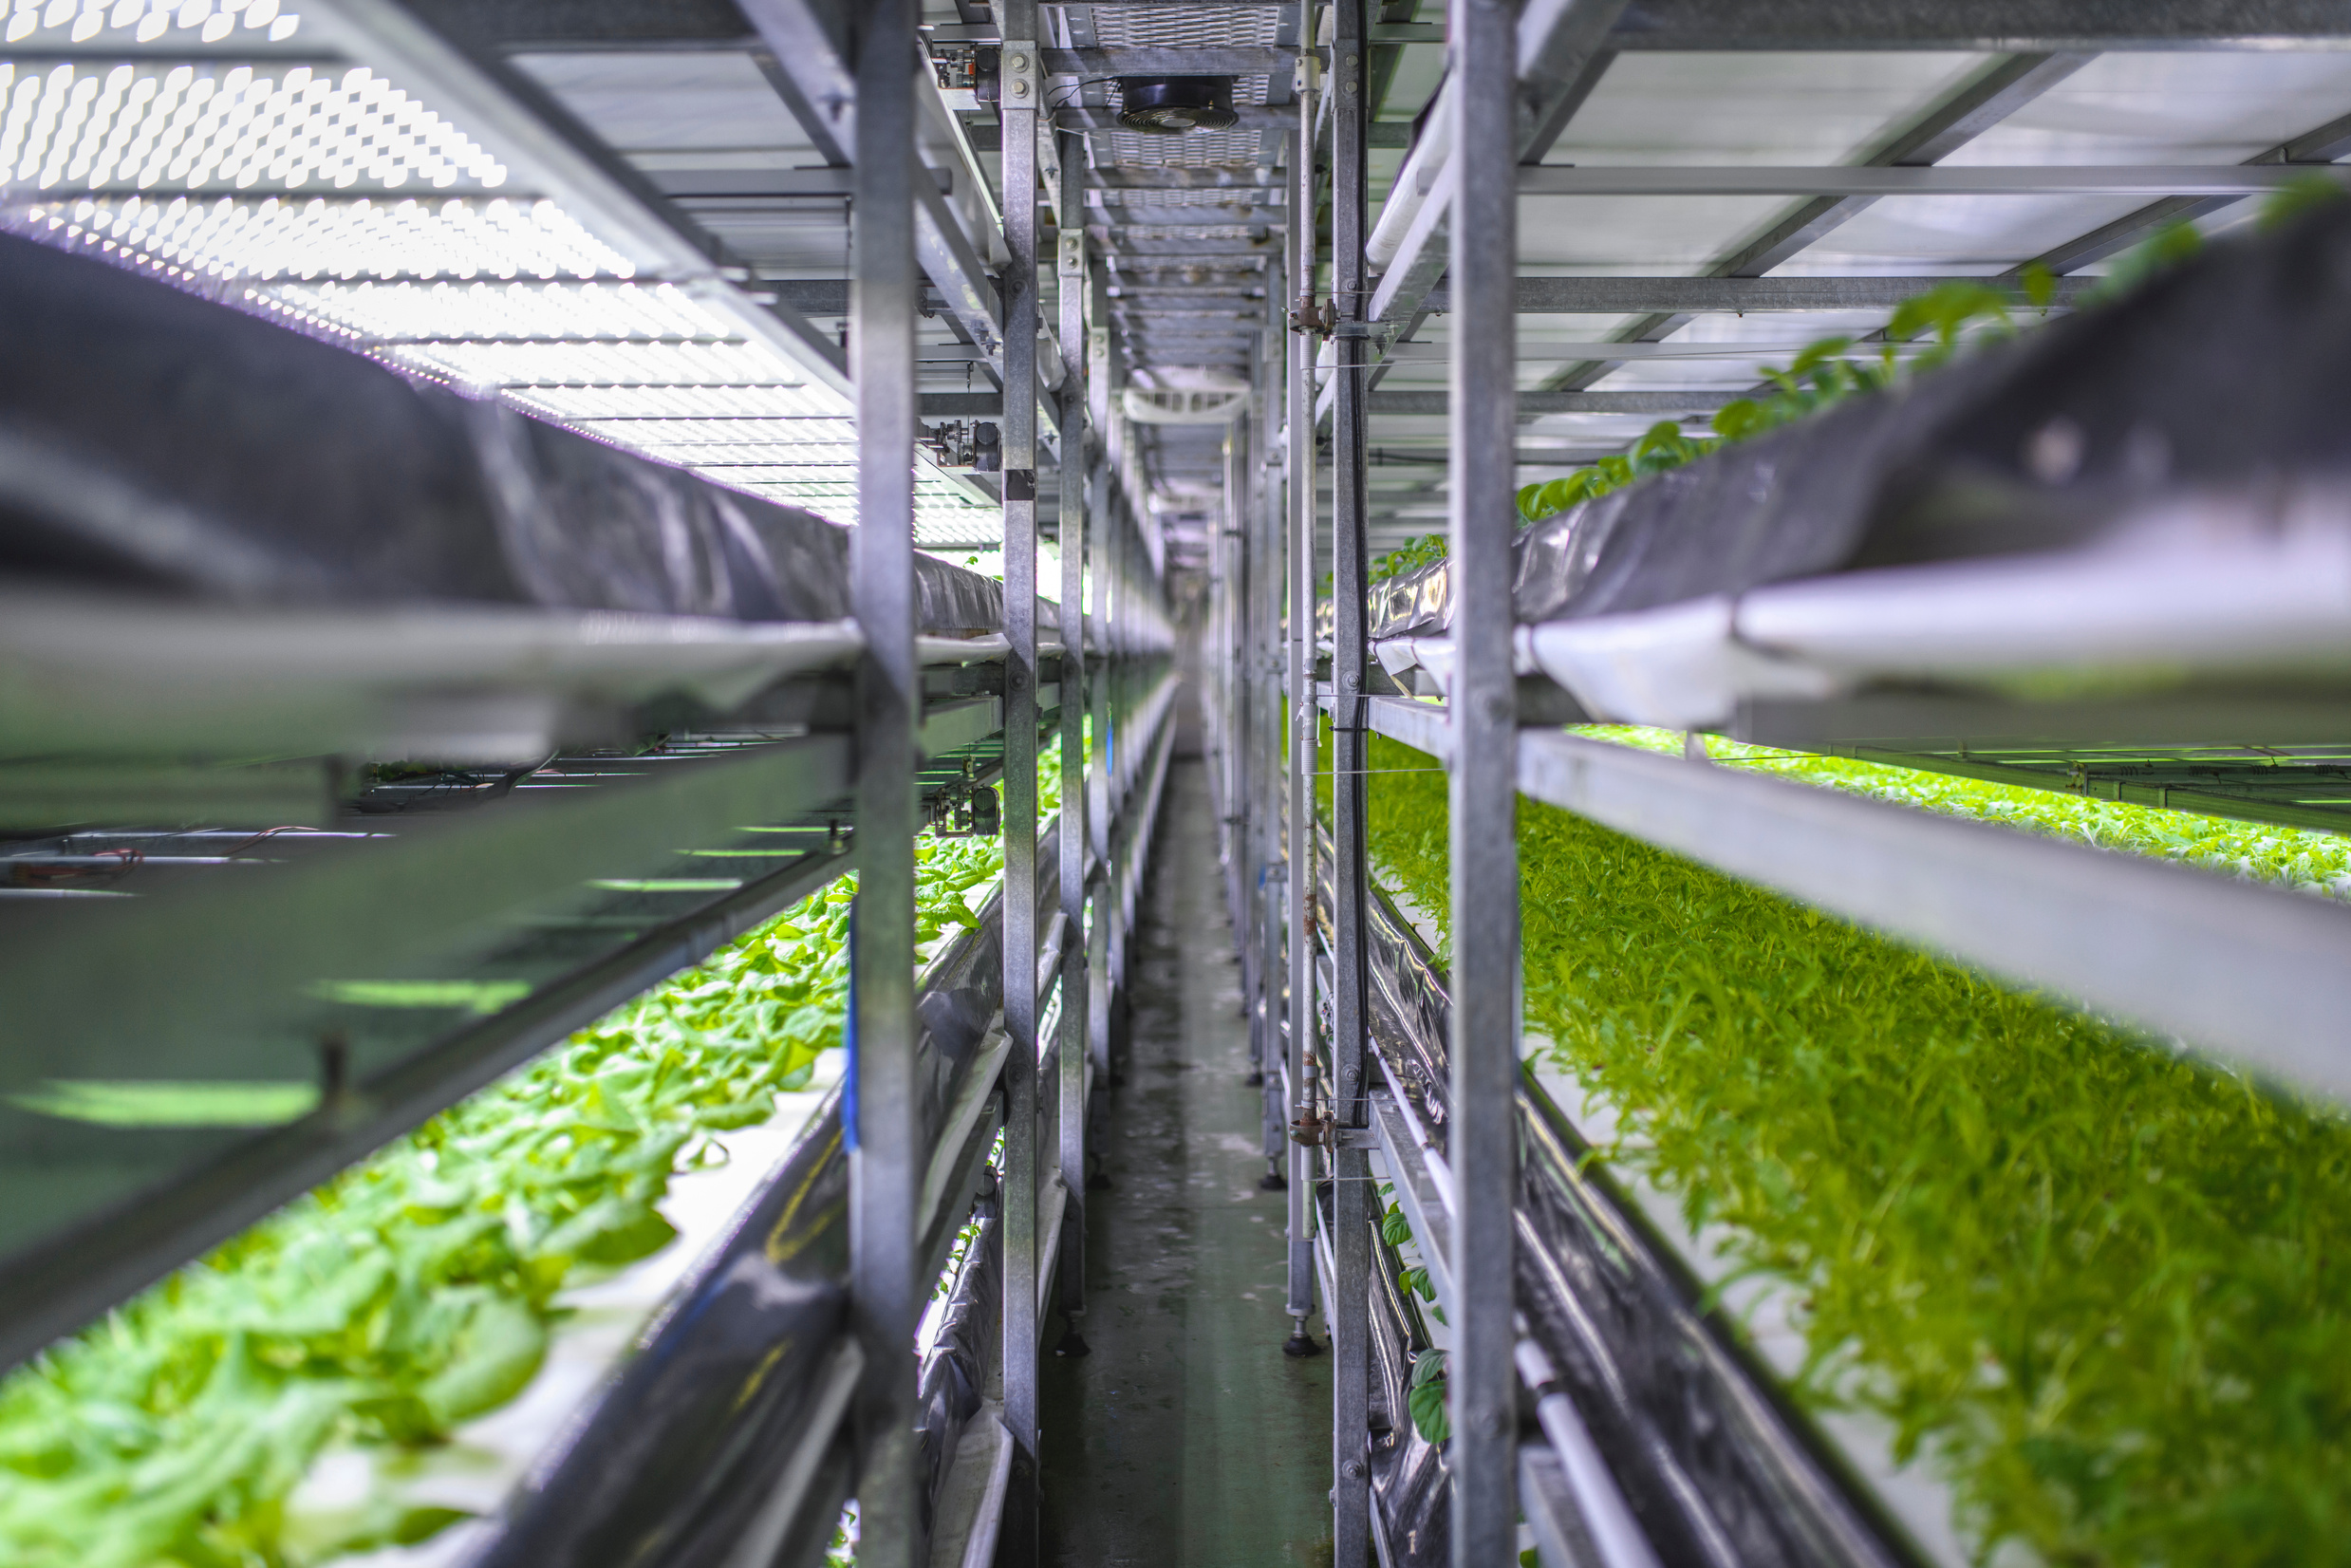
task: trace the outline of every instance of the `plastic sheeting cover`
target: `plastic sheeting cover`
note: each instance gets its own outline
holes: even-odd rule
[[[818,1392],[818,1371],[836,1336],[846,1332],[849,1176],[836,1093],[716,1248],[640,1336],[635,1353],[579,1422],[510,1500],[496,1534],[473,1559],[473,1568],[548,1564],[680,1564],[718,1560],[751,1524],[770,1492]]]
[[[2351,202],[2333,201],[2259,238],[2225,242],[2110,306],[2083,309],[1876,395],[1854,398],[1811,418],[1575,508],[1521,532],[1515,547],[1515,611],[1522,624],[1628,612],[1856,569],[2051,552],[2098,542],[2149,505],[2189,491],[2261,491],[2287,479],[2336,479],[2351,473],[2351,437],[2337,415],[2351,388]],[[1373,586],[1371,635],[1379,639],[1444,630],[1452,617],[1446,564],[1441,561]]]
[[[516,1495],[471,1568],[523,1568],[547,1563],[657,1568],[719,1561],[745,1532],[793,1448],[827,1350],[846,1328],[848,1163],[836,1094],[718,1246],[641,1335],[634,1352]],[[925,1142],[933,1144],[1001,998],[1001,892],[981,912],[980,929],[963,931],[927,965],[920,989],[918,1067]],[[992,1233],[961,1277],[956,1306],[924,1367],[918,1425],[936,1496],[963,1424],[977,1408],[993,1328],[998,1269]],[[1057,903],[1057,881],[1039,879],[1040,914]]]
[[[849,615],[848,532],[811,513],[736,493],[491,402],[402,376],[361,355],[95,260],[0,233],[0,573],[259,606],[453,600],[771,621],[834,621]],[[918,631],[954,635],[1000,627],[1001,586],[931,558],[918,557]]]

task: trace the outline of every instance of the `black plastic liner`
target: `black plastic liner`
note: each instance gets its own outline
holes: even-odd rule
[[[849,1166],[837,1093],[774,1175],[643,1332],[630,1354],[507,1503],[495,1534],[467,1559],[471,1568],[698,1568],[720,1560],[752,1522],[792,1453],[825,1356],[847,1331]],[[917,1080],[925,1146],[934,1146],[1001,997],[1001,896],[927,968],[920,993]],[[996,1226],[989,1224],[961,1278],[956,1305],[924,1371],[918,1436],[930,1465],[933,1499],[966,1422],[978,1408],[980,1384],[996,1338]],[[1058,880],[1040,878],[1039,902],[1047,916],[1057,904]]]
[[[1530,1076],[1520,1092],[1521,1189],[1517,1209],[1518,1301],[1667,1568],[1889,1567],[1918,1561],[1903,1535],[1712,1311],[1702,1310],[1703,1289],[1586,1157],[1590,1151]],[[1371,1041],[1439,1148],[1446,1145],[1449,1004],[1445,971],[1389,898],[1374,888],[1367,910]],[[1429,1524],[1428,1479],[1409,1449],[1421,1442],[1405,1414],[1403,1344],[1412,1343],[1417,1311],[1391,1279],[1374,1282],[1374,1482],[1391,1548]],[[1400,1433],[1401,1452],[1383,1456],[1383,1419]],[[1328,921],[1328,837],[1317,863]]]
[[[2110,305],[2082,309],[1874,395],[1855,397],[1803,420],[1577,507],[1521,532],[1516,545],[1515,610],[1522,624],[1625,612],[1854,569],[2076,549],[2160,500],[2194,492],[2260,495],[2288,483],[2351,478],[2351,428],[2339,416],[2351,395],[2351,201],[2335,200],[2259,238],[2225,241]],[[1437,633],[1451,622],[1446,563],[1441,561],[1372,587],[1370,607],[1372,638]],[[2244,508],[2248,529],[2266,508]]]
[[[1449,1006],[1433,954],[1381,890],[1371,890],[1371,918],[1367,922],[1367,938],[1371,950],[1371,987],[1379,1015],[1373,1026],[1401,1089],[1420,1109],[1442,1147],[1449,1091],[1446,1050]]]
[[[1368,886],[1369,906],[1366,927],[1371,1005],[1367,1027],[1391,1075],[1422,1115],[1442,1148],[1449,1082],[1446,1049],[1450,1007],[1444,974],[1430,949],[1383,889]],[[1316,891],[1322,930],[1336,929],[1333,877],[1334,849],[1329,830],[1317,822]]]
[[[0,234],[0,575],[241,604],[320,605],[451,601],[780,621],[835,620],[849,616],[848,532],[809,513],[724,489],[562,428],[397,372],[361,355],[128,271],[11,234]],[[928,557],[917,556],[919,628],[939,635],[1000,629],[1001,585]]]
[[[987,1372],[1000,1354],[1002,1288],[1000,1226],[993,1198],[983,1199],[980,1233],[974,1240],[943,1312],[940,1333],[920,1372],[918,1432],[925,1480],[925,1531],[936,1529],[935,1508],[967,1424],[980,1410]]]
[[[1371,1465],[1373,1494],[1379,1507],[1390,1562],[1400,1568],[1446,1568],[1450,1561],[1450,1476],[1443,1446],[1424,1438],[1410,1418],[1408,1397],[1415,1359],[1430,1346],[1419,1304],[1399,1282],[1404,1267],[1400,1254],[1380,1236],[1376,1219],[1373,1223],[1374,1290],[1370,1338],[1372,1363]]]
[[[635,1350],[586,1415],[511,1496],[495,1536],[470,1559],[476,1568],[542,1568],[549,1564],[690,1564],[721,1560],[770,1495],[817,1391],[823,1361],[847,1328],[849,1169],[836,1094],[826,1103],[818,1122],[641,1335]]]
[[[1880,1568],[1918,1561],[1915,1552],[1710,1313],[1701,1313],[1699,1286],[1585,1160],[1588,1149],[1531,1081],[1521,1095],[1521,1176],[1516,1217],[1518,1301],[1663,1562],[1723,1568],[1820,1565]]]
[[[1430,1343],[1417,1302],[1399,1284],[1402,1263],[1398,1251],[1385,1242],[1376,1215],[1370,1223],[1372,1264],[1369,1324],[1370,1372],[1369,1428],[1366,1437],[1371,1496],[1387,1548],[1382,1559],[1396,1568],[1446,1568],[1449,1561],[1449,1474],[1443,1447],[1423,1437],[1410,1420],[1407,1394],[1415,1359]],[[1336,1224],[1333,1184],[1327,1178],[1315,1184],[1314,1197],[1323,1232],[1330,1235]]]

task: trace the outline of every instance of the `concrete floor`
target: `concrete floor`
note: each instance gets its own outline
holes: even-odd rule
[[[1285,1359],[1283,1193],[1261,1191],[1260,1092],[1247,1086],[1247,1034],[1203,764],[1180,755],[1171,767],[1154,873],[1141,905],[1130,1059],[1114,1096],[1106,1142],[1111,1189],[1089,1194],[1087,1358],[1047,1358],[1041,1372],[1043,1560],[1073,1568],[1279,1568],[1330,1563],[1330,1358]]]

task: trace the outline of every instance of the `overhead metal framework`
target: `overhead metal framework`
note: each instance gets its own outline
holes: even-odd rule
[[[1076,138],[1064,171],[1034,96],[1005,160],[996,114],[959,116],[917,7],[494,8],[342,0],[296,14],[248,5],[20,7],[0,54],[12,305],[44,329],[12,338],[0,763],[10,1016],[0,1058],[0,1161],[11,1174],[0,1351],[13,1364],[844,874],[856,876],[849,1094],[818,1113],[771,1179],[768,1221],[811,1253],[759,1263],[793,1309],[743,1328],[749,1361],[700,1360],[574,1412],[581,1442],[476,1549],[484,1561],[579,1560],[689,1540],[794,1561],[859,1498],[865,1561],[927,1562],[933,1542],[1020,1538],[996,1455],[1034,1451],[1039,1332],[1082,1319],[1083,1191],[1173,729],[1164,540],[1118,408],[1108,295],[1087,265]],[[980,924],[917,974],[915,834],[956,826],[1006,837],[1004,880]],[[988,1238],[954,1279],[1006,1334],[905,1353],[965,1227]],[[701,1457],[702,1480],[648,1510],[592,1478],[648,1444]],[[107,1121],[109,1105],[235,1092],[253,1104],[217,1122]],[[986,1383],[984,1406],[916,1419],[948,1355]],[[153,952],[145,981],[89,995],[96,953]],[[939,1035],[947,996],[998,1014],[979,1042]],[[1065,806],[1040,821],[1039,749],[1057,734]],[[925,1472],[925,1442],[972,1453],[960,1471]],[[724,1420],[681,1419],[716,1387]],[[1144,248],[1189,231],[1140,222]]]
[[[1938,286],[1970,284],[2028,329],[2091,305],[2122,252],[2180,222],[2216,238],[2246,231],[2269,193],[2343,180],[2346,19],[2332,7],[1809,4],[1737,7],[1698,0],[1454,0],[1426,46],[1430,9],[1336,4],[1308,9],[1304,148],[1283,177],[1233,159],[1182,188],[1284,198],[1296,217],[1279,301],[1291,347],[1261,378],[1275,449],[1227,480],[1222,544],[1210,551],[1222,774],[1254,1006],[1287,1046],[1291,1180],[1333,1180],[1311,1260],[1293,1254],[1292,1311],[1318,1288],[1335,1318],[1334,1539],[1350,1561],[1369,1531],[1385,1561],[1501,1562],[1521,1543],[1499,1526],[1523,1511],[1544,1562],[1961,1560],[1950,1522],[1845,1484],[1790,1481],[1812,1462],[1779,1451],[1778,1546],[1740,1533],[1739,1479],[1710,1471],[1686,1523],[1668,1523],[1681,1438],[1636,1426],[1653,1349],[1598,1325],[1614,1314],[1682,1311],[1611,1273],[1649,1246],[1590,1200],[1555,1194],[1557,1108],[1518,1080],[1516,797],[1543,801],[2027,985],[2077,998],[2306,1089],[2342,1093],[2340,1030],[2305,1050],[2348,939],[2336,903],[2210,879],[1557,733],[1561,719],[1627,719],[1949,775],[2286,825],[2335,826],[2351,711],[2323,665],[2342,629],[2323,618],[2275,642],[2312,674],[2205,690],[2024,691],[1907,644],[1928,598],[1871,603],[1861,576],[1773,620],[1769,569],[1714,591],[1624,587],[1648,559],[1682,561],[1692,581],[1761,546],[1749,502],[1833,482],[1851,458],[1836,439],[1585,505],[1512,544],[1517,489],[1633,453],[1651,428],[1704,439],[1718,409],[1768,395],[1796,356],[1898,365],[1925,345],[1887,341],[1890,313]],[[1450,775],[1449,976],[1361,880],[1365,730],[1406,740]],[[1448,1548],[1430,1554],[1422,1448],[1391,1427],[1423,1330],[1378,1291],[1349,1190],[1356,1148],[1376,1148],[1446,1317]],[[1253,302],[1137,291],[1120,331],[1203,353]],[[1367,585],[1366,558],[1426,539],[1444,562]],[[1613,1239],[1591,1249],[1539,1215],[1572,1211]],[[1867,622],[1871,666],[1821,651]],[[1527,1395],[1539,1405],[1540,1440],[1498,1413]],[[2002,664],[2054,673],[2086,644]],[[1578,1297],[1572,1331],[1543,1304],[1553,1288]],[[1329,727],[1318,757],[1297,720],[1316,708]],[[1267,7],[1230,6],[1227,46]],[[1255,599],[1269,569],[1288,625]],[[1119,15],[1212,15],[1128,3]],[[1968,623],[1949,598],[1938,636]]]
[[[781,908],[854,871],[848,1089],[813,1115],[758,1200],[487,1533],[479,1560],[813,1565],[853,1498],[865,1568],[1038,1561],[1045,1355],[1085,1353],[1088,1153],[1100,1148],[1136,907],[1175,737],[1176,644],[1190,638],[1271,1189],[1281,1188],[1288,1350],[1333,1356],[1330,1539],[1340,1568],[1489,1568],[1519,1559],[1522,1515],[1545,1568],[1711,1562],[1957,1563],[1959,1548],[1782,1400],[1522,1066],[1517,809],[1521,795],[2319,1095],[2351,1093],[2342,905],[1707,766],[1704,736],[2264,823],[2339,830],[2351,820],[2351,634],[2331,491],[2285,452],[2204,469],[2174,406],[2111,435],[2033,400],[2036,344],[2087,342],[2108,278],[2149,235],[2241,235],[2269,199],[2351,180],[2351,10],[2302,0],[15,0],[0,59],[0,287],[29,302],[1,424],[0,772],[8,866],[0,1164],[28,1195],[0,1224],[0,1356],[18,1362]],[[1520,488],[1695,439],[1810,364],[1902,368],[1956,345],[1998,396],[1966,439],[1839,409],[1521,532]],[[1449,775],[1444,959],[1371,877],[1372,737],[1415,746]],[[953,943],[917,961],[917,832],[986,815],[1001,792],[1002,884]],[[271,1116],[159,1139],[67,1114],[103,1090],[192,1081],[266,1087]],[[2218,353],[2193,321],[2161,323],[2079,378],[2116,396],[2191,382]],[[1409,1223],[1445,1334],[1447,1441],[1420,1432],[1406,1380],[1438,1341],[1402,1287],[1381,1183]],[[1894,335],[1906,301],[1956,284],[1996,323],[1962,345]],[[653,1453],[707,1472],[650,1505],[600,1484],[599,1455]],[[1164,135],[1139,120],[1147,85],[1209,79],[1210,125]],[[2172,550],[2148,569],[2013,543],[1982,520],[2013,513],[2062,543]],[[1687,731],[1681,758],[1561,733],[1582,719]],[[735,1279],[774,1313],[696,1341]],[[67,343],[59,309],[99,298],[123,328]],[[911,1359],[949,1254],[953,1329]],[[1445,563],[1408,577],[1382,557],[1436,536]],[[1886,495],[1944,502],[1875,532]],[[139,976],[92,984],[117,951],[155,955]]]

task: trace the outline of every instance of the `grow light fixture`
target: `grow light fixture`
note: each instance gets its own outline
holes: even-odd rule
[[[35,201],[16,210],[16,227],[65,231],[64,241],[84,243],[121,262],[163,272],[171,278],[233,278],[255,281],[333,279],[629,278],[635,264],[588,232],[553,202],[453,198],[439,201],[308,198],[248,198],[131,195]],[[349,290],[340,303],[358,307],[364,288]]]
[[[300,28],[301,15],[282,10],[278,0],[12,0],[3,36],[8,45],[55,42],[151,45],[172,34],[173,40],[215,45],[239,34],[279,45],[292,38]]]
[[[8,48],[0,46],[0,227],[127,267],[370,355],[404,372],[485,395],[734,488],[854,523],[857,487],[843,457],[851,408],[835,371],[806,354],[765,310],[718,278],[705,256],[593,173],[516,150],[531,145],[528,123],[493,101],[464,96],[462,62],[439,69],[428,45],[376,39],[365,14],[309,0],[310,27],[273,0],[0,0]],[[926,466],[917,466],[917,539],[969,538],[994,528],[994,514]]]
[[[395,191],[413,183],[438,188],[496,189],[507,179],[507,168],[465,133],[364,65],[335,73],[299,63],[279,70],[269,65],[153,62],[77,64],[68,60],[45,68],[24,62],[0,62],[0,89],[8,106],[0,126],[0,163],[15,183],[94,191],[335,188]]]

